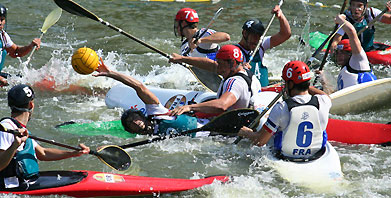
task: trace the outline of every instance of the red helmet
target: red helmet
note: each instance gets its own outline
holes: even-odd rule
[[[340,41],[337,46],[337,50],[352,51],[350,44],[349,39],[344,39]]]
[[[290,80],[292,80],[295,84],[299,84],[303,82],[309,81],[311,78],[310,70],[309,68],[304,62],[300,61],[290,61],[292,62],[288,62],[284,67],[282,73],[282,77],[286,82]]]
[[[233,45],[226,45],[222,47],[218,51],[216,57],[216,59],[229,60],[235,60],[239,62],[243,62],[243,55],[241,51],[237,46]]]
[[[179,10],[176,15],[175,20],[181,20],[193,23],[194,22],[199,22],[199,18],[197,13],[194,9],[188,8],[183,8]]]

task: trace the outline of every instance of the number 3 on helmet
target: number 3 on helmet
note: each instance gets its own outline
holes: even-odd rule
[[[282,78],[287,82],[290,80],[297,84],[311,80],[311,75],[309,67],[303,62],[301,61],[292,61],[290,62],[289,62],[284,66],[282,74]]]

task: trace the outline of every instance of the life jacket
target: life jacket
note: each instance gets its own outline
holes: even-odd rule
[[[352,68],[349,64],[349,63],[344,67],[349,72],[344,72],[343,68],[338,76],[337,82],[337,86],[338,90],[340,90],[350,86],[363,83],[372,81],[377,80],[377,78],[373,72],[372,70],[357,70]]]
[[[182,132],[185,131],[197,128],[197,119],[198,118],[183,114],[178,116],[173,120],[166,120],[162,119],[157,121],[158,125],[158,132],[160,135],[164,135],[177,134]]]
[[[0,72],[3,69],[7,52],[5,48],[6,44],[6,39],[4,29],[2,32],[1,30],[0,41],[1,48],[0,55]]]
[[[22,151],[18,151],[12,159],[8,166],[0,172],[0,178],[3,178],[17,176],[18,178],[25,179],[29,179],[34,178],[39,176],[39,168],[38,164],[37,159],[35,156],[35,150],[33,144],[33,142],[31,138],[26,139],[24,147]],[[11,117],[5,117],[0,120],[1,121],[6,119],[10,119],[18,128],[23,128],[23,126],[15,119]]]
[[[274,146],[278,157],[282,159],[286,159],[291,161],[312,160],[321,156],[324,152],[325,145],[327,140],[327,136],[326,132],[321,130],[319,114],[319,102],[317,96],[312,96],[311,100],[307,103],[301,104],[290,98],[285,101],[287,104],[290,114],[290,120],[287,128],[282,131],[279,131],[274,139]]]
[[[237,73],[231,76],[231,77],[235,76],[239,76],[243,78],[246,82],[248,86],[248,91],[249,91],[251,96],[249,106],[248,104],[248,108],[253,108],[256,101],[254,96],[258,93],[256,90],[252,90],[254,89],[253,82],[254,76],[255,76],[250,70],[246,69],[245,70],[247,74],[247,75],[240,72]],[[222,87],[220,91],[220,88],[219,91],[217,94],[218,98],[220,98],[223,92],[222,91]],[[228,79],[229,78],[225,79],[224,80],[221,86],[224,86],[225,81]]]
[[[260,82],[262,87],[265,87],[269,85],[268,74],[268,69],[267,67],[263,65],[262,60],[259,53],[256,53],[256,54],[253,59],[250,63],[251,67],[250,71],[255,75]],[[245,56],[247,62],[248,62],[250,58],[250,54],[241,46],[242,45],[236,44],[241,50],[243,55]],[[261,45],[259,50],[263,49],[262,50],[262,51],[264,54],[264,50],[262,46]]]
[[[375,31],[375,27],[373,26],[372,26],[367,29],[360,35],[358,35],[358,37],[365,52],[370,51],[373,47],[374,35]],[[349,11],[345,11],[344,15],[345,14],[347,19],[355,28],[357,32],[364,28],[369,24],[370,20],[367,13],[368,11],[370,15],[371,14],[373,20],[375,18],[372,8],[368,8],[366,12],[363,20],[360,22],[355,21],[352,17],[351,13]],[[345,34],[343,38],[344,39],[348,39],[348,36]]]

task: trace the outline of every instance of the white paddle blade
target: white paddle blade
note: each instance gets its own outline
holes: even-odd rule
[[[46,33],[47,30],[58,21],[61,16],[62,12],[62,10],[61,8],[57,8],[55,9],[47,16],[41,29],[42,34],[43,33]]]

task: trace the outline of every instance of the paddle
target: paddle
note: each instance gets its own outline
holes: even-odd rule
[[[377,16],[369,23],[356,34],[359,36],[361,34],[367,29],[379,20],[380,20],[381,17],[387,12],[388,12],[388,8],[387,7]]]
[[[260,38],[255,49],[252,53],[249,59],[248,64],[250,64],[250,63],[254,58],[257,51],[259,50],[260,46],[262,43],[266,34],[270,27],[275,17],[275,14],[273,14],[264,32]],[[283,3],[283,0],[280,0],[279,5],[281,7]]]
[[[120,146],[120,147],[124,149],[138,146],[174,137],[181,136],[201,131],[211,131],[211,135],[220,135],[231,136],[238,132],[241,127],[249,124],[251,120],[253,120],[259,115],[258,111],[251,109],[237,109],[230,111],[226,112],[213,119],[209,122],[200,128],[192,129],[193,130],[184,131],[178,134],[174,134],[168,137],[166,136],[161,136],[141,141]]]
[[[202,33],[202,34],[199,35],[199,34],[195,36],[194,44],[196,44],[201,37],[207,32],[210,27],[221,13],[223,9],[223,7],[222,7],[217,11],[216,12],[214,16],[209,23],[205,29]],[[183,56],[187,56],[190,52],[191,50],[190,46],[185,53],[184,52]]]
[[[330,43],[329,43],[324,56],[320,66],[319,71],[323,70],[324,64],[325,66],[326,60],[327,58],[331,47]],[[340,14],[342,14],[343,13],[347,3],[347,0],[345,0],[343,6],[341,7]],[[338,24],[336,24],[334,28],[334,30],[335,32],[338,28]],[[333,40],[334,36],[332,36],[331,38],[331,42]]]
[[[334,28],[334,30],[329,36],[318,48],[312,55],[306,63],[309,66],[309,68],[312,63],[312,62],[315,58],[316,55],[321,51],[322,51],[323,47],[330,41],[334,38],[335,34],[338,30],[338,24],[336,24]],[[342,14],[344,12],[346,5],[348,1],[349,0],[344,0],[344,1],[339,13]],[[328,56],[328,52],[330,49],[331,45],[328,45],[326,52],[326,53],[323,60],[324,60],[326,59],[324,58]],[[323,61],[322,61],[321,67],[322,69],[319,70],[321,70],[323,69],[323,67],[322,65],[324,65]]]
[[[111,168],[115,170],[121,171],[126,170],[130,167],[131,163],[131,159],[127,152],[125,151],[121,148],[115,145],[110,145],[102,147],[99,150],[95,151],[91,150],[89,154],[91,154],[96,156],[104,163]],[[81,148],[75,147],[68,145],[56,142],[53,140],[49,140],[34,136],[30,135],[29,134],[29,138],[54,145],[70,149],[78,151],[82,150]],[[0,125],[0,131],[1,131],[13,134],[18,136],[22,136],[18,130],[9,130],[5,128],[1,123]]]
[[[170,58],[170,55],[152,46],[128,33],[121,29],[98,17],[98,16],[76,3],[71,0],[54,0],[57,5],[66,11],[70,13],[78,16],[87,17],[93,20],[97,21],[110,28],[135,41],[167,58]],[[182,63],[181,65],[189,69],[199,82],[208,89],[212,91],[217,92],[221,78],[214,73],[204,70]]]
[[[41,33],[40,38],[41,40],[43,36],[49,28],[57,22],[61,16],[62,12],[62,10],[61,8],[57,8],[55,9],[49,13],[49,14],[45,19],[45,20],[41,29]],[[27,61],[23,64],[27,65],[30,62],[31,58],[34,53],[36,49],[36,47],[35,45],[31,53],[27,59]]]
[[[283,89],[272,101],[265,109],[263,109],[262,113],[257,116],[250,124],[250,125],[247,126],[250,128],[256,127],[255,126],[258,122],[267,112],[279,99],[283,94]],[[234,144],[236,144],[240,142],[242,138],[243,137],[238,137],[234,142]]]

